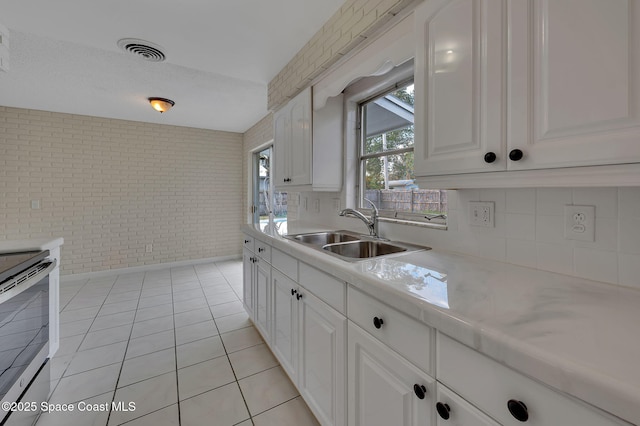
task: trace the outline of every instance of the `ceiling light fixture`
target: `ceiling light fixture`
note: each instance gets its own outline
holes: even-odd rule
[[[156,97],[152,97],[148,99],[152,107],[157,111],[161,113],[165,112],[172,108],[175,104],[175,102],[169,99]]]

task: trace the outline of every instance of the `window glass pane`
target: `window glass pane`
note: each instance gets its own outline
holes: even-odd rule
[[[445,214],[447,210],[446,190],[420,189],[415,182],[414,165],[414,135],[413,114],[414,92],[412,84],[403,88],[395,90],[366,103],[362,107],[362,146],[361,155],[368,158],[361,158],[361,169],[363,186],[361,194],[360,206],[368,209],[368,203],[364,202],[365,198],[372,201],[381,211],[382,216],[414,221],[429,221],[424,217]]]
[[[412,85],[406,87],[378,98],[366,104],[363,109],[363,113],[365,125],[365,134],[363,152],[367,154],[412,147],[414,139],[413,112],[414,93]]]
[[[256,189],[254,203],[255,210],[254,221],[259,224],[261,230],[268,232],[273,226],[281,234],[286,233],[287,229],[287,192],[275,191],[271,180],[273,148],[269,147],[256,154],[256,180],[254,183]]]

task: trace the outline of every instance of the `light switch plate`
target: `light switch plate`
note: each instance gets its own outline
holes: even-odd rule
[[[473,226],[494,227],[494,202],[473,202],[469,202],[469,224]]]
[[[591,242],[595,242],[595,206],[565,205],[565,224],[564,233],[565,239]]]

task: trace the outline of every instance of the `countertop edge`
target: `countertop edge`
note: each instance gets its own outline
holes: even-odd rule
[[[8,253],[41,250],[51,250],[59,247],[64,244],[64,238],[59,237],[57,238],[43,238],[19,240],[8,240],[0,241],[0,254]]]

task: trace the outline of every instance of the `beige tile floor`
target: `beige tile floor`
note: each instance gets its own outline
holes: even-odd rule
[[[61,279],[61,348],[51,362],[52,390],[49,403],[74,403],[75,412],[49,412],[42,415],[36,425],[121,425],[212,425],[301,426],[318,424],[306,405],[247,317],[239,298],[242,287],[242,265],[240,261],[227,261],[131,274],[125,274],[80,281]],[[135,403],[135,410],[79,411],[81,401],[86,404],[101,404],[111,407],[113,402]]]

